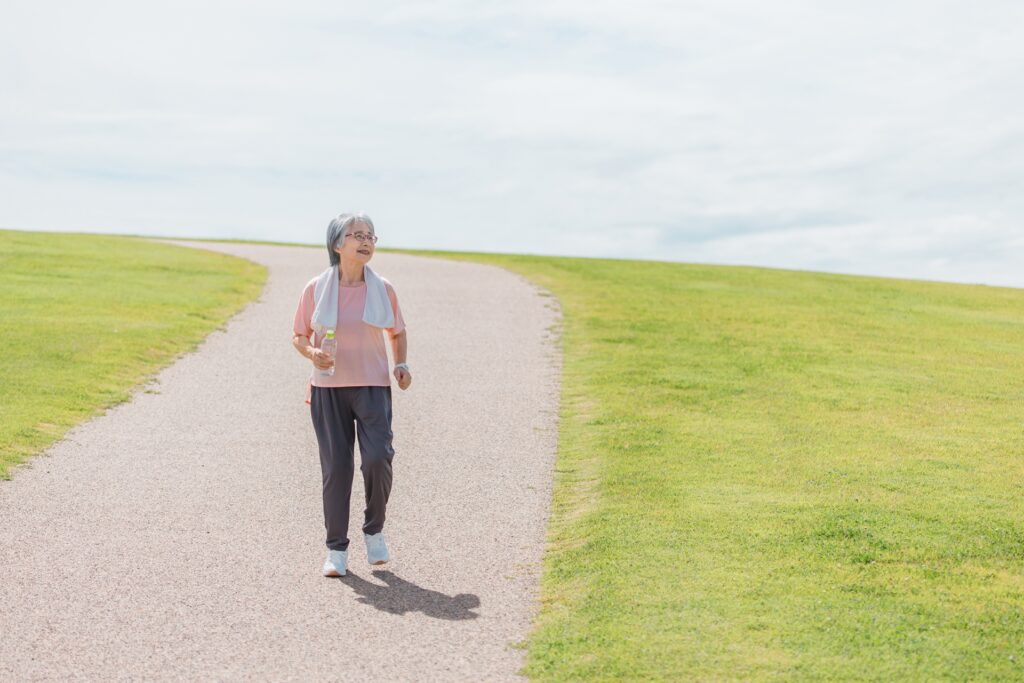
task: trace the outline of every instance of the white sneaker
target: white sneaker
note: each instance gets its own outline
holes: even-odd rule
[[[389,561],[389,552],[382,532],[372,535],[363,534],[367,548],[367,558],[370,565],[382,565]]]
[[[330,577],[338,577],[346,575],[347,567],[347,550],[329,550],[323,568],[323,575]]]

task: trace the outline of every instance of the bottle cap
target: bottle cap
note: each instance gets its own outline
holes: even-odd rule
[[[335,333],[334,329],[328,329],[325,336],[329,339],[333,339],[335,335]]]

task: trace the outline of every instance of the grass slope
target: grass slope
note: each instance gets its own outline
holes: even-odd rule
[[[0,478],[9,478],[11,467],[56,441],[72,426],[129,397],[131,389],[181,353],[189,350],[259,293],[266,276],[265,268],[242,259],[131,238],[75,234],[4,231],[0,235]]]
[[[492,263],[519,272],[558,295],[564,310],[564,382],[553,516],[542,584],[542,612],[531,637],[526,673],[536,680],[991,680],[1024,679],[1024,399],[1024,290],[772,270],[611,260],[414,252]]]

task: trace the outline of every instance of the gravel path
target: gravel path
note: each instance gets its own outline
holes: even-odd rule
[[[559,364],[556,342],[557,304],[523,279],[495,267],[383,253],[372,264],[395,285],[409,330],[409,358],[415,381],[406,393],[394,388],[394,482],[385,530],[394,558],[384,571],[367,566],[361,531],[363,492],[358,469],[352,493],[350,575],[337,580],[319,575],[325,552],[318,455],[303,389],[311,366],[290,347],[292,317],[303,285],[326,266],[323,250],[257,245],[205,243],[192,246],[232,253],[270,266],[269,281],[260,298],[119,407],[71,431],[63,441],[19,468],[0,487],[0,680],[72,679],[475,680],[517,680],[524,653],[510,645],[526,637],[535,608],[556,441]]]

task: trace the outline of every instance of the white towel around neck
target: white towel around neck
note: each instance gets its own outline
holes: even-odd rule
[[[322,337],[328,329],[337,329],[338,300],[339,290],[339,266],[332,265],[317,277],[314,293],[315,307],[311,322],[312,330]],[[363,315],[363,322],[379,328],[390,328],[395,326],[394,313],[383,280],[368,266],[364,266],[364,277],[366,285],[366,297]]]

